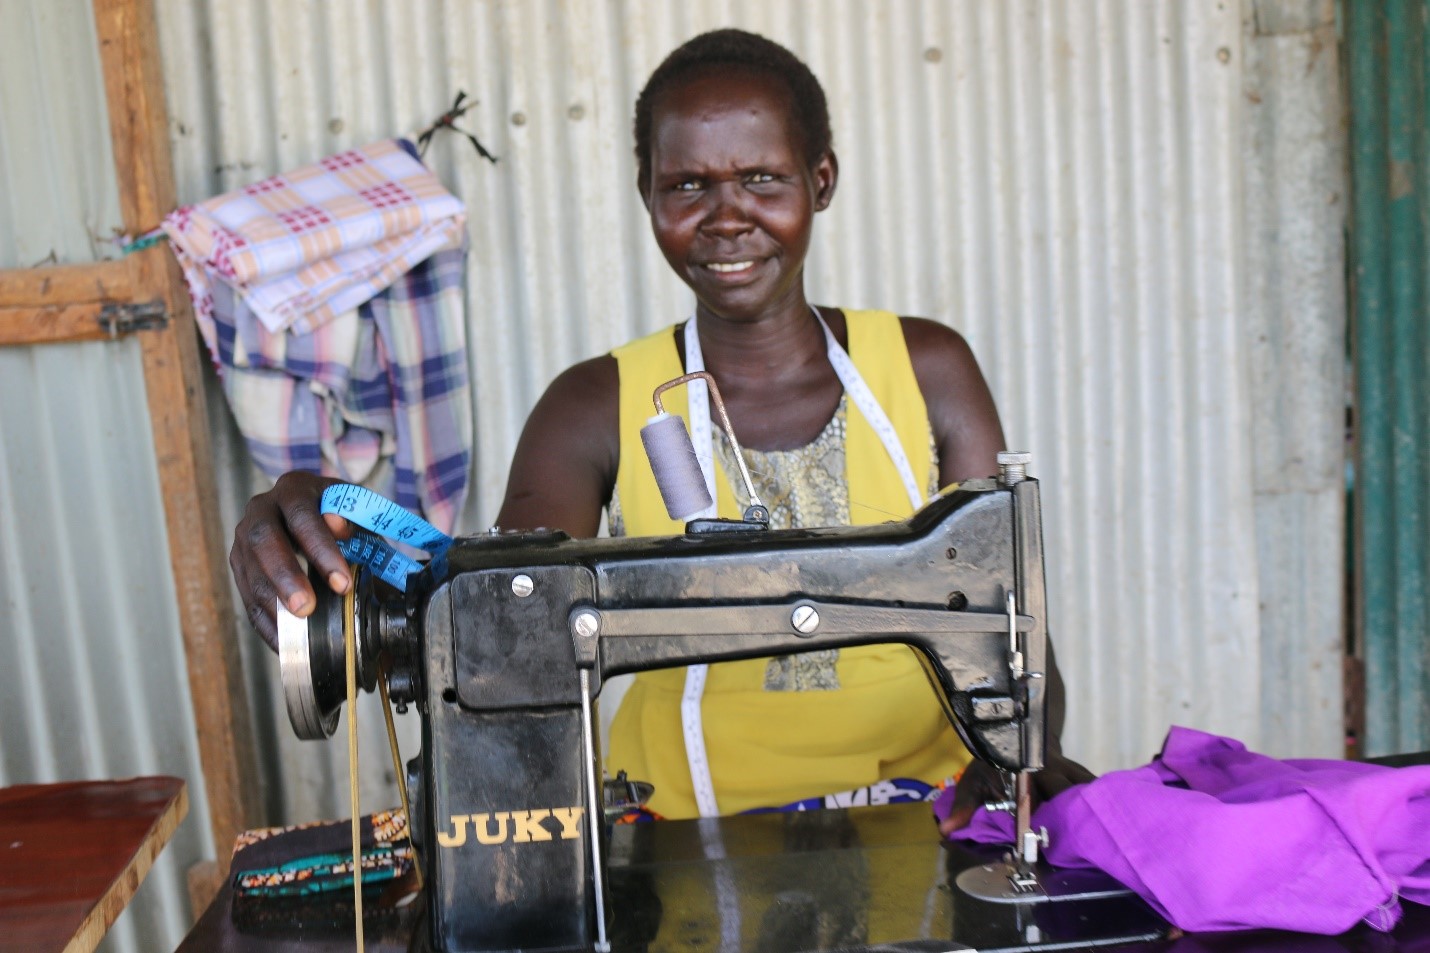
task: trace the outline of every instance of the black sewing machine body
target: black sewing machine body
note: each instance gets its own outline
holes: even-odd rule
[[[1007,592],[1019,593],[1030,642],[1040,647],[1026,663],[1041,672],[1043,582],[1034,482],[1019,488],[954,493],[906,523],[871,528],[795,531],[721,531],[667,538],[572,541],[560,534],[462,539],[448,554],[447,579],[433,590],[421,614],[424,751],[421,805],[423,844],[434,896],[433,931],[450,950],[587,948],[594,942],[595,879],[588,839],[580,669],[588,668],[593,692],[610,675],[661,667],[902,640],[924,651],[971,750],[1010,771],[1041,766],[1042,692],[1010,683]],[[1018,572],[1017,498],[1034,511],[1024,546],[1035,558]],[[800,606],[817,613],[820,625],[806,635],[790,621]],[[597,635],[581,635],[573,620],[583,611],[597,613]]]
[[[388,685],[396,702],[416,702],[422,716],[423,754],[408,764],[415,843],[424,866],[433,946],[447,952],[608,949],[606,924],[614,916],[603,875],[607,837],[590,703],[607,677],[626,672],[867,644],[906,643],[919,653],[952,722],[973,754],[1020,778],[1019,829],[1027,830],[1026,778],[1044,759],[1046,623],[1040,507],[1036,480],[976,481],[937,498],[907,521],[862,528],[774,531],[737,523],[692,523],[681,537],[574,540],[556,532],[459,539],[434,571],[425,571],[405,601],[380,601],[369,586],[357,610],[359,678],[371,689],[379,654],[391,659]],[[328,599],[310,623],[306,657],[289,668],[285,649],[285,692],[300,736],[330,734],[341,699],[341,622]]]

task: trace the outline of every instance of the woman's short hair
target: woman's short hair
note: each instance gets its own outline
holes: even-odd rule
[[[783,84],[789,93],[791,114],[798,128],[807,161],[811,167],[832,147],[832,137],[825,94],[818,80],[806,65],[788,49],[760,35],[737,29],[727,28],[701,34],[689,40],[669,54],[653,72],[637,99],[634,123],[635,151],[641,188],[646,189],[649,179],[653,105],[662,93],[692,74],[729,67],[765,73]]]

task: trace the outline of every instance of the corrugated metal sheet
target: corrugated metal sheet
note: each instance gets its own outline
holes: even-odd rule
[[[1252,7],[1246,52],[1245,141],[1246,300],[1243,337],[1250,354],[1254,484],[1262,624],[1262,722],[1267,742],[1281,753],[1339,754],[1343,693],[1341,677],[1347,627],[1345,604],[1345,507],[1346,305],[1343,231],[1348,203],[1343,116],[1333,0],[1260,0]]]
[[[1034,450],[1044,480],[1054,619],[1075,697],[1070,746],[1100,769],[1132,763],[1152,753],[1170,721],[1228,732],[1281,754],[1339,751],[1339,562],[1309,558],[1275,534],[1293,527],[1318,544],[1339,534],[1340,501],[1310,476],[1288,498],[1279,465],[1256,469],[1252,433],[1278,433],[1276,459],[1307,458],[1315,475],[1339,457],[1339,377],[1324,371],[1337,360],[1341,314],[1325,305],[1299,318],[1323,334],[1253,371],[1253,328],[1293,313],[1298,268],[1317,270],[1338,253],[1340,236],[1285,189],[1259,201],[1257,213],[1309,234],[1307,247],[1290,247],[1247,217],[1243,183],[1256,161],[1264,178],[1291,145],[1319,150],[1318,189],[1337,188],[1334,139],[1297,140],[1299,126],[1335,116],[1334,57],[1321,56],[1315,84],[1283,101],[1292,123],[1247,120],[1247,83],[1282,89],[1289,73],[1268,39],[1255,77],[1246,63],[1255,10],[1236,3],[841,2],[837,3],[484,2],[362,8],[278,2],[240,15],[227,4],[159,3],[181,199],[196,200],[366,140],[421,128],[462,88],[479,103],[463,120],[502,160],[490,167],[458,139],[439,140],[431,161],[473,214],[469,301],[480,445],[465,529],[481,529],[495,513],[520,423],[547,381],[566,365],[688,313],[691,301],[648,240],[628,146],[630,106],[646,74],[680,40],[702,29],[733,23],[787,42],[810,62],[829,90],[843,179],[833,208],[822,216],[808,272],[816,300],[936,316],[968,334],[999,399],[1010,441]],[[1290,421],[1275,409],[1302,381],[1327,396]],[[246,498],[252,474],[242,467],[231,496]],[[1276,588],[1263,613],[1262,578]]]
[[[115,256],[114,246],[105,243],[122,228],[93,15],[88,0],[57,0],[48,4],[33,0],[3,0],[0,4],[0,54],[4,78],[0,85],[0,268],[26,267],[45,262],[82,262]]]
[[[1358,629],[1366,676],[1366,751],[1372,755],[1430,748],[1430,607],[1425,599],[1430,563],[1426,492],[1430,479],[1430,373],[1427,361],[1426,307],[1430,306],[1430,278],[1426,272],[1427,231],[1430,225],[1430,60],[1426,47],[1430,32],[1424,5],[1367,1],[1347,5],[1346,25],[1351,124],[1353,223],[1351,246],[1357,410],[1356,488]]]
[[[461,122],[502,158],[490,167],[457,138],[438,139],[430,161],[472,211],[468,298],[480,441],[464,529],[479,530],[494,517],[521,422],[546,382],[566,365],[687,314],[692,302],[648,239],[629,146],[631,103],[663,53],[698,30],[731,23],[771,35],[805,56],[829,89],[842,175],[838,197],[817,228],[808,281],[815,300],[938,317],[967,333],[998,397],[1010,443],[1033,450],[1044,488],[1052,618],[1073,693],[1068,748],[1101,770],[1145,760],[1172,721],[1230,733],[1278,754],[1335,754],[1340,739],[1332,623],[1340,618],[1339,501],[1322,479],[1340,460],[1339,314],[1333,306],[1339,218],[1308,198],[1337,187],[1333,64],[1314,52],[1325,22],[1283,31],[1257,16],[1308,4],[1118,0],[827,2],[788,0],[451,0],[431,3],[157,0],[180,200],[191,202],[354,144],[423,127],[463,88],[478,104]],[[182,663],[135,353],[123,344],[0,352],[0,559],[7,560],[0,628],[23,665],[25,684],[3,682],[5,781],[36,780],[78,763],[102,773],[162,770],[198,777]],[[44,35],[0,33],[1,263],[84,259],[90,231],[119,216],[85,204],[109,162],[97,69],[82,55],[39,57],[29,47],[93,31],[83,1],[2,0]],[[243,632],[274,820],[345,815],[343,746],[295,742],[281,710],[274,660]],[[38,124],[75,169],[20,167],[11,92],[87,75],[93,87]],[[211,391],[227,526],[259,480]],[[155,871],[163,903],[120,941],[171,947],[184,904],[180,877]],[[364,802],[393,800],[377,711],[364,707]],[[191,821],[164,859],[176,873],[196,856],[204,827]],[[40,211],[15,211],[18,193],[50,186],[64,194]],[[1276,169],[1307,152],[1304,193]],[[73,235],[26,246],[46,220]],[[91,138],[64,139],[82,114]],[[76,641],[99,626],[108,642]]]

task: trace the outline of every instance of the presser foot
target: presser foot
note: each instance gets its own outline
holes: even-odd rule
[[[1017,864],[1010,858],[965,868],[955,876],[956,893],[964,899],[955,898],[954,937],[982,953],[1037,953],[1056,950],[1081,950],[1166,937],[1167,925],[1125,887],[1098,871],[1060,870],[1041,864]]]

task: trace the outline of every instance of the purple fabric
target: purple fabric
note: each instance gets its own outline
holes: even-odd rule
[[[934,800],[932,805],[936,820],[940,824],[952,814],[957,788],[956,781],[947,784]],[[981,814],[987,814],[987,811],[980,811]]]
[[[1112,773],[1063,793],[1034,811],[1033,825],[1049,830],[1048,861],[1059,867],[1101,869],[1132,889],[1173,924],[1189,932],[1273,928],[1325,934],[1340,934],[1362,920],[1376,930],[1389,931],[1401,918],[1400,899],[1430,904],[1430,766],[1399,768],[1331,760],[1277,760],[1250,752],[1239,741],[1173,726],[1159,757],[1145,767]],[[983,843],[1006,843],[1012,840],[1012,818],[978,809],[970,826],[953,837]]]

